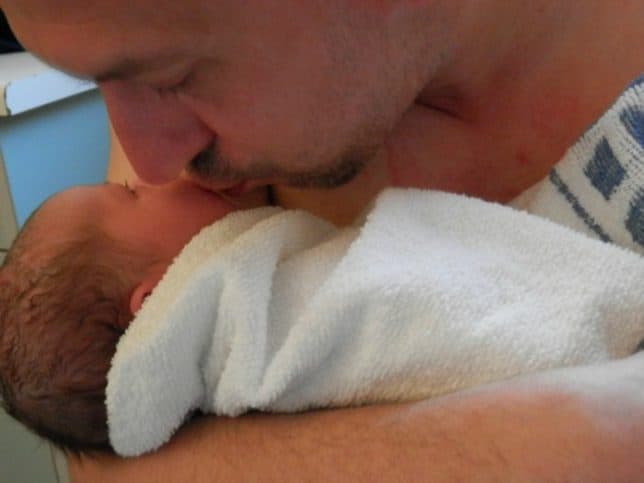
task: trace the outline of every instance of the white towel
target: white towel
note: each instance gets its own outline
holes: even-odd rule
[[[306,213],[267,208],[233,214],[201,232],[178,257],[120,341],[108,378],[107,399],[110,440],[117,453],[133,457],[165,444],[192,409],[234,417],[248,410],[287,411],[423,398],[535,370],[622,357],[633,352],[644,335],[644,258],[630,251],[592,239],[551,222],[503,206],[445,193],[410,190],[388,190],[381,195],[362,227],[340,230]]]

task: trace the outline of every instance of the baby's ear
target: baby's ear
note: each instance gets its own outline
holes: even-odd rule
[[[164,275],[166,267],[163,267],[156,265],[147,270],[146,274],[144,277],[133,290],[130,296],[130,311],[133,316],[139,311],[146,298],[148,297]]]

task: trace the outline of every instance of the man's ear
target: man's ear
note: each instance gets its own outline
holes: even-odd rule
[[[147,271],[143,278],[133,290],[130,296],[130,301],[129,305],[131,314],[135,315],[141,307],[146,298],[150,295],[152,291],[156,286],[164,275],[166,267],[163,267],[156,265],[147,270]]]

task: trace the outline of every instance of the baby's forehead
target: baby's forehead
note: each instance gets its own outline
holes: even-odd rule
[[[99,211],[99,201],[103,196],[103,194],[98,186],[84,186],[70,188],[53,195],[41,205],[39,216],[44,221],[52,221],[64,225],[70,225],[90,221],[98,223],[96,216]]]
[[[53,195],[48,199],[34,212],[25,225],[24,230],[30,232],[24,234],[31,238],[42,239],[41,245],[46,247],[48,239],[52,241],[61,241],[66,238],[72,237],[90,226],[99,226],[100,218],[96,216],[96,210],[89,197],[80,196],[76,188],[72,188]]]

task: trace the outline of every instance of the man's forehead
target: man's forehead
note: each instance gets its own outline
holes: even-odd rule
[[[58,22],[62,23],[70,21],[86,20],[98,15],[104,14],[108,3],[102,0],[89,0],[86,2],[80,2],[77,0],[58,0],[54,2],[43,0],[0,0],[0,7],[10,19],[20,19],[24,20],[28,19],[35,22]],[[118,8],[118,4],[124,3],[120,0],[113,1],[113,8]]]
[[[35,20],[58,19],[62,21],[66,19],[80,19],[89,18],[99,15],[110,15],[119,12],[135,13],[139,11],[162,12],[171,8],[171,3],[164,0],[153,2],[149,0],[138,0],[134,2],[126,0],[58,0],[54,1],[48,0],[0,0],[0,8],[10,15],[19,15],[29,17]],[[153,5],[157,5],[156,9],[152,10]]]
[[[133,2],[137,7],[130,6],[129,2],[117,1],[92,0],[87,3],[70,0],[56,2],[37,0],[18,1],[14,0],[0,0],[2,7],[6,7],[7,16],[18,37],[30,51],[55,66],[78,76],[103,79],[131,77],[145,70],[158,69],[183,57],[189,46],[184,40],[190,37],[181,35],[179,18],[175,23],[162,20],[163,11],[155,10],[153,14],[145,15],[151,7],[148,1]],[[115,4],[124,4],[122,11],[115,10]],[[172,8],[165,13],[171,18]],[[187,24],[188,20],[184,17],[183,22]]]
[[[0,0],[1,7],[7,6],[7,16],[18,37],[28,49],[48,63],[78,76],[105,79],[132,77],[141,72],[158,72],[170,64],[185,64],[200,53],[204,55],[215,55],[211,45],[228,45],[231,34],[237,31],[229,15],[231,8],[222,8],[230,2],[188,0],[188,2],[140,0],[129,2],[122,0],[91,0],[87,3],[76,0],[63,0],[59,3],[46,0]]]
[[[230,12],[232,3],[234,11],[244,11],[243,2],[237,5],[229,0],[184,0],[180,2],[172,0],[101,0],[0,0],[0,10],[4,11],[9,18],[19,17],[36,22],[40,22],[64,24],[69,23],[118,19],[127,23],[136,23],[141,27],[152,24],[164,27],[169,30],[175,25],[179,25],[183,28],[195,26],[199,29],[204,20],[216,13]],[[207,11],[212,15],[204,15]]]

